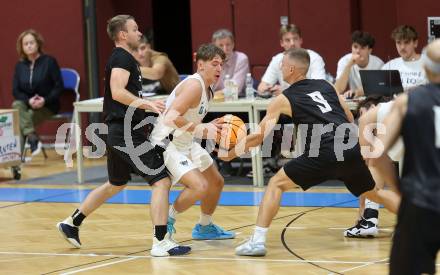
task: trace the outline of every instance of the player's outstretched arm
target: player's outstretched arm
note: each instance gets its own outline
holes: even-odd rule
[[[138,108],[150,110],[159,113],[161,113],[165,108],[163,101],[150,101],[142,99],[136,96],[131,93],[125,88],[129,80],[130,72],[124,69],[120,68],[113,68],[111,72],[110,83],[111,94],[113,99],[125,105],[129,106],[133,103]]]
[[[260,123],[258,128],[255,132],[250,134],[245,138],[239,142],[236,146],[228,151],[220,150],[218,155],[220,159],[225,161],[229,161],[235,158],[248,152],[253,148],[261,144],[266,136],[269,134],[276,124],[281,114],[285,114],[291,116],[292,114],[291,108],[287,98],[283,94],[273,99],[273,100],[269,105],[267,109],[266,115]]]

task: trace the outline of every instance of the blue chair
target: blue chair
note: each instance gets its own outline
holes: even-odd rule
[[[180,81],[181,81],[188,77],[188,75],[186,74],[179,74],[179,77]]]
[[[79,91],[80,77],[77,71],[73,69],[69,68],[61,68],[61,73],[63,81],[65,91],[69,91],[73,92],[75,97],[74,102],[78,102],[80,98]],[[72,120],[73,116],[73,110],[72,108],[72,111],[66,112],[61,112],[55,115],[50,119],[52,120],[61,120],[59,119],[68,120]],[[73,104],[72,107],[73,108]]]
[[[72,106],[71,110],[65,111],[61,111],[48,119],[50,120],[62,120],[68,122],[74,122],[73,113],[73,103],[80,101],[79,87],[80,81],[80,77],[77,71],[73,69],[69,68],[61,68],[61,73],[63,81],[64,87],[64,92],[74,92],[74,102],[72,102]],[[46,159],[47,157],[46,153],[44,149],[46,147],[53,147],[56,145],[53,143],[44,143],[43,141],[44,139],[48,140],[52,140],[55,136],[40,136],[41,140],[43,143],[43,153]],[[67,137],[66,143],[70,142],[70,133],[68,133]]]

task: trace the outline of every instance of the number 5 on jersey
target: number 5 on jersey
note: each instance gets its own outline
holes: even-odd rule
[[[326,113],[330,111],[332,111],[332,109],[328,102],[327,102],[319,91],[318,91],[307,94],[307,95],[311,97],[312,100],[320,104],[316,105],[318,106],[322,113]]]

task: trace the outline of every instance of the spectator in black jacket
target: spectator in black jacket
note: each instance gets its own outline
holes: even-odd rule
[[[15,99],[11,107],[19,111],[20,123],[20,127],[22,138],[27,137],[33,155],[38,154],[41,150],[41,143],[35,131],[35,126],[54,115],[59,111],[59,98],[63,88],[63,83],[59,66],[55,58],[43,53],[43,39],[41,35],[34,30],[30,29],[20,34],[17,40],[17,49],[20,59],[15,68],[15,72],[13,80],[13,95]]]

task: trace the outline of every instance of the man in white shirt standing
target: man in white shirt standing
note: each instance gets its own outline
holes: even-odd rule
[[[411,26],[405,25],[401,25],[392,31],[391,37],[395,42],[397,51],[400,57],[391,60],[384,65],[381,69],[388,70],[399,70],[404,90],[427,83],[427,79],[423,67],[423,62],[420,54],[415,51],[418,45],[418,35],[415,29]]]
[[[379,70],[385,63],[378,57],[371,54],[376,41],[369,33],[357,30],[352,33],[352,52],[343,56],[338,62],[335,86],[336,89],[339,94],[344,93],[345,96],[350,98],[354,96],[357,97],[363,95],[362,83],[360,77],[359,70]],[[346,90],[348,85],[348,90]]]
[[[271,91],[274,95],[278,95],[285,89],[291,86],[283,80],[280,65],[283,58],[284,52],[281,52],[273,57],[258,87],[258,92]],[[288,25],[283,25],[280,30],[280,45],[286,51],[292,48],[301,48],[303,41],[299,27],[293,24]],[[307,48],[310,58],[310,66],[306,76],[310,79],[325,79],[325,64],[321,56],[317,53]]]

